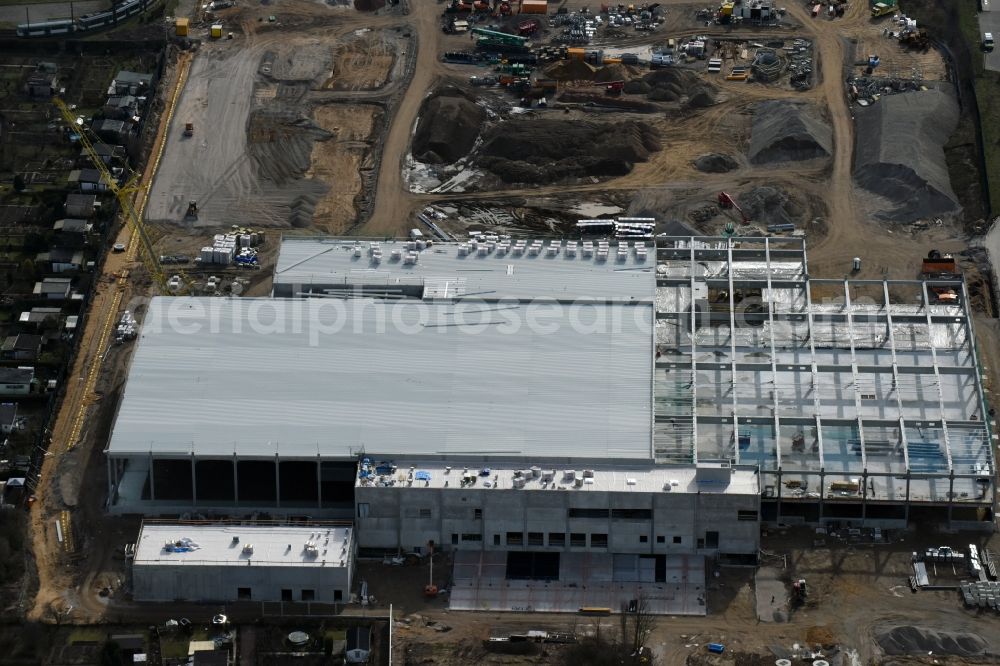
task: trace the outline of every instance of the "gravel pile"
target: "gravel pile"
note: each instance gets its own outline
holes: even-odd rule
[[[478,161],[479,166],[490,171],[506,183],[549,183],[575,178],[617,176],[629,173],[636,162],[644,162],[661,147],[658,132],[645,122],[630,120],[609,124],[590,121],[567,123],[561,120],[537,119],[508,121],[491,129],[485,137]]]
[[[412,153],[416,159],[427,164],[450,164],[466,156],[473,147],[480,131],[480,127],[486,119],[486,112],[462,91],[452,86],[437,91],[423,102],[413,141]]]
[[[805,160],[828,157],[832,149],[832,133],[829,126],[814,115],[806,104],[784,101],[766,101],[754,105],[749,154],[750,163],[761,164]]]
[[[700,171],[708,173],[725,173],[737,169],[739,166],[738,162],[732,157],[725,154],[711,153],[700,156],[693,161],[693,165]]]
[[[958,124],[959,109],[952,93],[942,89],[932,88],[925,91],[916,91],[884,96],[876,104],[856,109],[855,179],[861,187],[890,201],[894,207],[876,213],[877,217],[891,221],[906,222],[955,213],[961,208],[951,185],[943,147]]]
[[[990,654],[989,645],[981,636],[970,633],[953,633],[933,630],[928,628],[912,626],[901,626],[877,635],[876,640],[883,651],[890,655],[897,655],[921,653],[926,654],[932,652],[936,655],[950,655],[962,657],[984,656]]]

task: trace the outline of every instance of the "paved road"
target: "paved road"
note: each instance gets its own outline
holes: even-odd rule
[[[33,23],[81,15],[109,8],[112,4],[107,0],[86,0],[81,2],[58,2],[39,4],[15,5],[0,6],[0,23],[20,24],[29,21]]]
[[[997,11],[979,12],[980,38],[982,33],[991,32],[994,36],[994,40],[1000,38],[1000,7]],[[995,71],[1000,71],[1000,49],[996,49],[992,52],[984,53],[985,68]],[[982,51],[981,44],[972,45],[975,50]]]

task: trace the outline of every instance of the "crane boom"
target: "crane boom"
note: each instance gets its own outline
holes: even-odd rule
[[[166,292],[167,281],[144,225],[132,202],[132,195],[142,189],[138,182],[138,174],[133,175],[123,187],[117,181],[96,151],[82,127],[77,131],[80,142],[91,161],[100,174],[101,178],[116,197],[126,221],[132,228],[140,244],[143,261],[161,289]],[[76,127],[76,121],[71,111],[62,99],[55,97],[52,101],[70,127]]]

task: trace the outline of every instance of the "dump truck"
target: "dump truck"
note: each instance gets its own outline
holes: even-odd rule
[[[881,17],[882,16],[896,12],[896,7],[895,3],[888,4],[883,2],[878,2],[871,9],[871,14],[873,18]]]
[[[189,137],[193,136],[194,131],[194,127],[193,123],[187,122],[185,126],[183,134],[185,137]]]

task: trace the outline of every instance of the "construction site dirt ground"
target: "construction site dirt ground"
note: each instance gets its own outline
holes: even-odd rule
[[[851,3],[844,19],[811,18],[805,5],[789,4],[787,38],[810,38],[818,65],[813,87],[805,92],[705,76],[717,90],[716,105],[684,112],[628,115],[654,123],[663,146],[625,175],[600,182],[507,187],[499,191],[444,195],[409,192],[402,174],[422,102],[441,82],[461,80],[482,70],[440,63],[443,51],[469,48],[469,38],[441,34],[441,3],[409,3],[404,9],[370,15],[303,0],[290,0],[278,6],[240,7],[220,14],[235,39],[204,43],[195,54],[170,127],[161,128],[165,145],[146,211],[163,254],[193,254],[212,234],[236,224],[297,233],[351,233],[367,236],[400,236],[415,225],[415,213],[430,204],[481,211],[474,221],[449,220],[445,226],[455,232],[507,214],[511,230],[557,236],[581,203],[629,211],[647,211],[707,233],[720,232],[728,218],[721,213],[697,223],[691,212],[712,207],[720,189],[737,195],[761,186],[781,188],[795,204],[797,226],[807,234],[811,276],[847,277],[854,256],[863,258],[857,278],[912,278],[927,249],[960,250],[969,243],[964,230],[949,220],[923,228],[872,222],[868,199],[853,182],[854,117],[845,96],[844,68],[876,50],[885,69],[907,76],[916,69],[924,80],[946,80],[948,69],[938,51],[908,52],[882,36],[883,22],[870,20],[865,3]],[[40,585],[32,617],[52,621],[97,622],[123,614],[163,619],[176,610],[133,605],[119,592],[126,577],[116,549],[135,536],[136,522],[104,517],[104,447],[128,366],[130,347],[101,348],[103,327],[125,308],[139,310],[153,283],[131,253],[110,257],[84,329],[81,348],[53,434],[54,455],[45,464],[32,526]],[[784,624],[760,624],[755,617],[750,571],[723,569],[709,593],[710,617],[660,620],[649,643],[666,664],[683,663],[708,641],[720,641],[735,649],[766,655],[767,645],[804,642],[811,627],[822,627],[866,664],[878,658],[871,635],[880,622],[961,629],[990,636],[995,619],[962,611],[956,595],[903,590],[912,540],[887,547],[836,543],[814,548],[811,534],[789,532],[765,539],[765,550],[789,555],[789,576],[805,576],[816,590],[816,599]],[[488,660],[479,643],[494,625],[594,630],[597,621],[567,616],[455,614],[419,598],[426,573],[417,568],[380,572],[377,566],[368,578],[381,605],[398,597],[403,613],[419,613],[453,627],[443,634],[414,621],[399,633],[399,648],[429,649],[436,663],[465,664]],[[751,104],[774,99],[802,101],[821,114],[832,133],[832,154],[809,162],[750,167],[745,158]],[[758,39],[766,30],[703,27],[694,17],[695,5],[667,0],[668,29],[680,36],[701,33]],[[711,151],[735,156],[738,167],[729,173],[702,174],[690,162]],[[72,516],[74,548],[66,549],[57,541],[55,523],[65,510]],[[245,293],[267,294],[266,265]],[[197,200],[201,211],[197,223],[182,219],[189,200]],[[85,390],[92,367],[100,371],[93,391]],[[600,120],[618,121],[625,116],[586,112]],[[182,137],[186,122],[195,124],[193,137]],[[637,44],[645,38],[628,35],[624,43]],[[492,663],[518,663],[508,655]],[[273,242],[263,263],[273,262]],[[975,541],[964,534],[953,545]],[[591,4],[573,0],[570,9]]]

